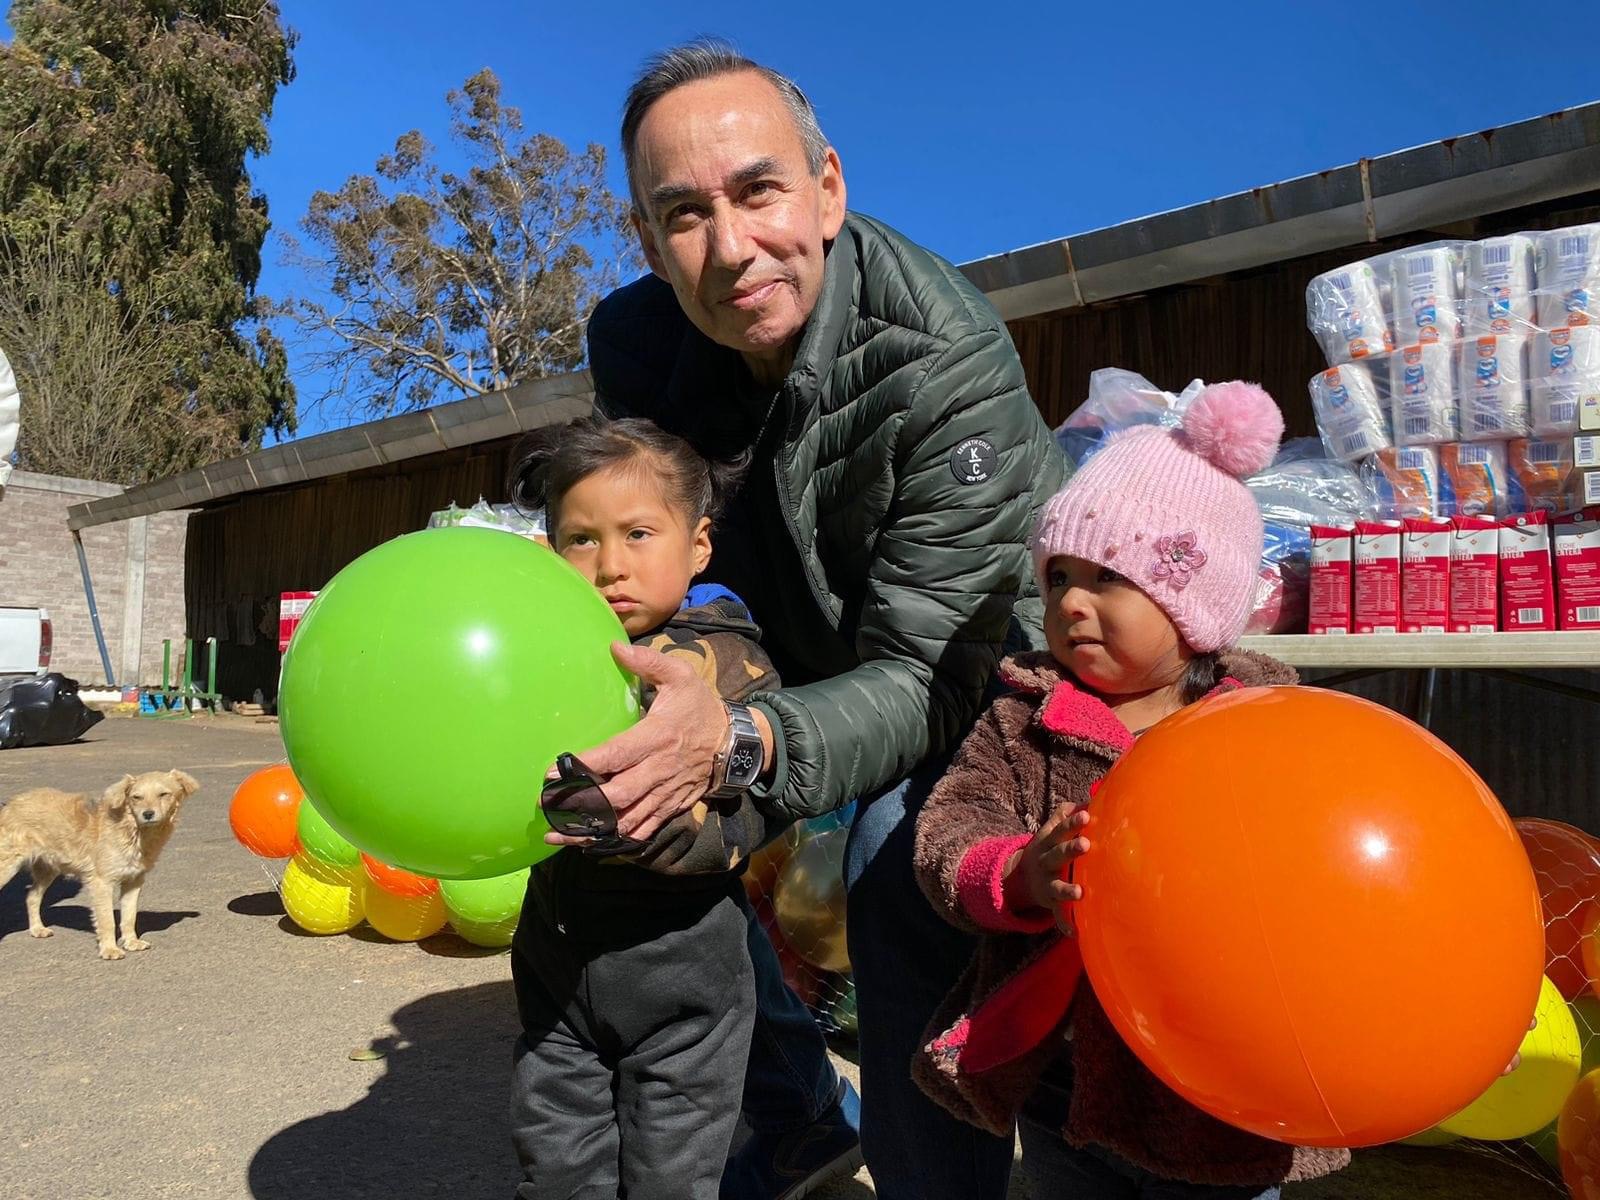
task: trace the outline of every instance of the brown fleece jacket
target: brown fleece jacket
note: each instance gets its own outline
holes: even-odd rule
[[[1004,662],[1001,677],[1015,690],[995,701],[963,744],[948,774],[935,789],[916,821],[914,861],[919,881],[937,911],[957,927],[984,935],[968,969],[934,1017],[911,1069],[920,1088],[962,1120],[1002,1135],[1009,1134],[1020,1111],[1054,1060],[1068,1058],[1073,1082],[1063,1138],[1072,1145],[1098,1144],[1160,1177],[1213,1185],[1264,1186],[1326,1175],[1348,1164],[1348,1150],[1292,1147],[1229,1126],[1187,1103],[1149,1071],[1119,1037],[1080,970],[1075,945],[1063,938],[1048,915],[1007,912],[999,885],[1004,862],[1063,804],[1089,802],[1092,788],[1133,740],[1106,704],[1077,685],[1050,654],[1030,653]],[[1262,655],[1230,650],[1221,656],[1217,689],[1298,683],[1294,670]],[[1039,1000],[1053,995],[1076,997],[1053,1010]]]

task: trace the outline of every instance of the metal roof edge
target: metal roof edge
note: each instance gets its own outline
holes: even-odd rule
[[[1485,131],[1449,138],[1236,194],[976,260],[960,268],[1007,320],[1066,309],[1311,253],[1383,239],[1481,214],[1487,202],[1497,211],[1600,188],[1600,101]]]
[[[535,380],[499,391],[314,435],[133,487],[116,495],[79,504],[68,509],[68,529],[77,530],[169,509],[192,507],[237,495],[382,466],[460,446],[498,439],[584,413],[592,404],[592,382],[587,371]]]

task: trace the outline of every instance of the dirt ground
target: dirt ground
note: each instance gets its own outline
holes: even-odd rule
[[[26,937],[22,878],[0,891],[0,1021],[9,1109],[0,1143],[0,1196],[5,1200],[158,1200],[249,1197],[255,1200],[355,1200],[447,1196],[460,1200],[505,1200],[516,1175],[506,1136],[505,1089],[516,1022],[507,959],[443,935],[417,945],[391,944],[369,933],[322,939],[301,934],[284,918],[268,867],[235,844],[225,818],[230,793],[249,772],[282,759],[275,726],[234,718],[161,721],[113,717],[77,745],[0,752],[0,798],[41,784],[96,794],[124,772],[183,767],[203,784],[143,894],[139,927],[153,948],[116,963],[98,960],[83,898],[64,880],[47,897],[46,919],[58,936],[41,942]],[[1355,1170],[1316,1186],[1285,1190],[1285,1200],[1375,1197],[1414,1200],[1547,1200],[1555,1191],[1526,1172],[1459,1151],[1399,1150],[1364,1154]],[[848,1200],[873,1194],[866,1172],[817,1194],[818,1200]],[[369,1061],[350,1057],[371,1049],[382,1055]]]

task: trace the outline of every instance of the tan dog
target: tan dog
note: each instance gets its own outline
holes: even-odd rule
[[[150,947],[135,931],[141,886],[171,834],[184,799],[198,789],[198,782],[181,770],[128,775],[108,788],[97,806],[86,797],[44,788],[21,793],[0,807],[0,887],[4,887],[24,865],[31,865],[32,882],[26,898],[30,936],[41,939],[53,935],[40,919],[44,891],[62,874],[82,881],[87,892],[101,959],[113,960]],[[113,909],[118,891],[121,895],[121,949],[117,944]]]

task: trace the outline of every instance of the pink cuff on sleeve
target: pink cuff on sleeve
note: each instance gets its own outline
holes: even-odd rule
[[[983,929],[998,932],[1045,932],[1055,927],[1051,914],[1035,910],[1019,912],[1007,907],[1004,892],[1004,869],[1011,855],[1028,844],[1030,835],[986,839],[976,845],[964,855],[958,867],[956,881],[958,897],[963,910],[972,921]]]

